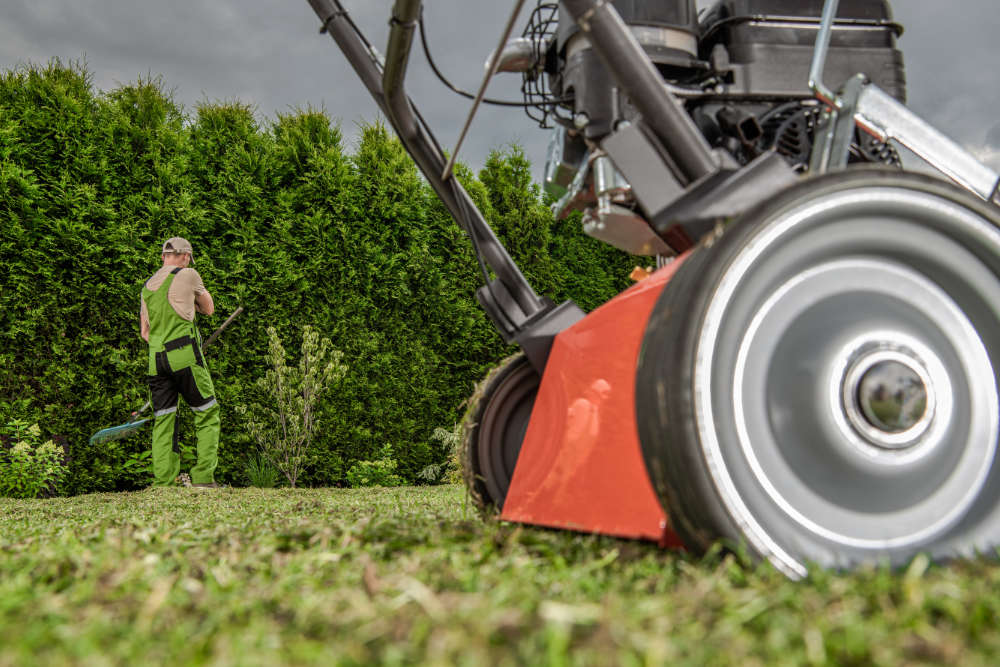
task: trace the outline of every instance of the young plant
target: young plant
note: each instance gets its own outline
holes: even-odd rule
[[[131,453],[121,467],[124,472],[134,476],[151,477],[153,474],[152,457],[152,451],[149,447],[137,452]]]
[[[342,363],[342,352],[333,349],[329,339],[321,338],[312,326],[306,325],[303,329],[300,360],[297,366],[288,366],[286,352],[274,327],[268,327],[269,350],[266,359],[269,368],[264,376],[255,382],[257,393],[265,399],[248,409],[245,405],[237,407],[237,412],[245,418],[248,431],[257,444],[261,455],[285,477],[293,489],[306,460],[306,455],[318,425],[315,410],[317,399],[346,374],[347,366]]]
[[[265,456],[259,454],[249,457],[246,465],[245,472],[248,481],[251,486],[259,488],[272,488],[276,486],[279,480],[281,474],[269,461]]]
[[[14,420],[6,425],[5,434],[10,441],[10,447],[0,447],[0,496],[19,498],[35,498],[47,492],[56,490],[66,476],[66,469],[63,463],[63,452],[51,439],[39,444],[41,433],[38,425],[19,420]]]
[[[152,451],[147,442],[142,450],[128,453],[120,467],[122,482],[134,488],[144,488],[149,485],[154,475],[152,457]],[[178,448],[178,452],[181,462],[180,467],[181,471],[188,471],[197,463],[197,450],[195,445],[181,443]]]
[[[403,479],[395,473],[398,464],[392,457],[392,449],[387,443],[381,450],[379,459],[372,461],[359,461],[350,467],[346,475],[349,486],[357,488],[358,487],[383,486],[387,487],[403,485]]]

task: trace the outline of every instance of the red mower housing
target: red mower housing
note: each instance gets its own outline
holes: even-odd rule
[[[635,374],[642,340],[653,305],[686,256],[681,257],[607,302],[555,337],[502,511],[501,519],[543,526],[657,541],[664,546],[682,546],[651,484],[641,450],[635,415]]]

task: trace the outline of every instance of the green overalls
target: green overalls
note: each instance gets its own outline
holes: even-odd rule
[[[179,394],[194,412],[197,435],[197,463],[190,473],[192,484],[212,483],[214,471],[217,465],[217,454],[220,431],[220,411],[210,373],[203,358],[199,333],[194,323],[179,316],[169,302],[167,296],[174,277],[182,270],[180,266],[170,273],[155,292],[143,285],[142,294],[148,313],[150,327],[148,377],[154,414],[152,457],[154,476],[154,486],[171,486],[180,471],[180,456],[175,450],[178,438],[178,424],[176,417]]]

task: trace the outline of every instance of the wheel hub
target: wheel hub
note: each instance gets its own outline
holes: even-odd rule
[[[884,361],[873,365],[863,376],[858,386],[857,397],[864,415],[870,424],[884,432],[894,434],[908,431],[924,419],[926,411],[927,397],[927,389],[919,375],[908,366],[897,361]]]
[[[885,341],[858,352],[844,375],[841,390],[844,414],[848,422],[867,443],[883,449],[897,450],[915,446],[933,423],[937,402],[938,390],[926,366],[916,353],[896,343]]]

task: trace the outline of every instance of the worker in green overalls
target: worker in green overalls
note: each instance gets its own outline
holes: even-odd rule
[[[193,260],[193,249],[188,241],[179,237],[167,239],[162,248],[163,266],[144,284],[141,294],[140,325],[142,338],[149,343],[148,380],[154,417],[152,444],[154,486],[173,486],[180,472],[180,458],[175,449],[178,439],[177,407],[179,394],[195,413],[197,437],[197,462],[190,472],[191,486],[198,488],[217,488],[214,478],[220,430],[220,410],[209,370],[202,355],[200,335],[195,323],[196,312],[211,316],[214,311],[214,302],[197,271],[189,266]]]

